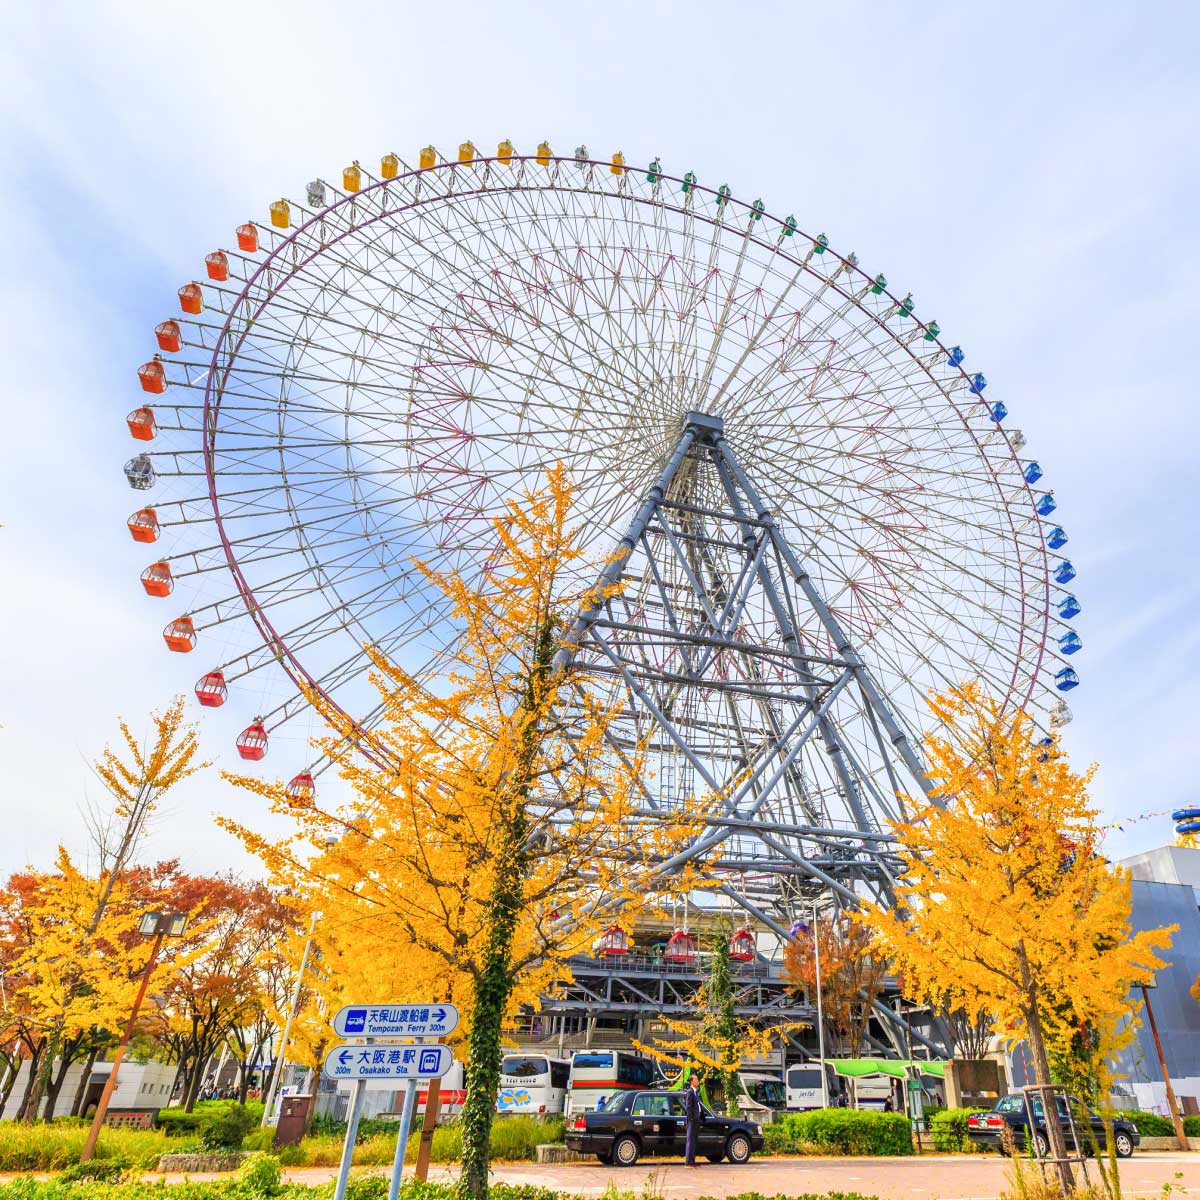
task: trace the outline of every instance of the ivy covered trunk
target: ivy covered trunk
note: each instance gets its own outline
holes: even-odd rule
[[[738,1101],[740,1089],[736,1055],[738,1027],[732,984],[729,938],[720,932],[712,943],[712,955],[708,985],[710,1003],[714,1011],[715,1024],[713,1042],[718,1049],[721,1065],[720,1082],[727,1114],[735,1117],[738,1113]]]
[[[490,1138],[500,1078],[502,1022],[513,986],[512,953],[518,922],[524,906],[525,883],[530,862],[529,824],[526,812],[540,735],[539,718],[543,710],[552,656],[558,642],[553,624],[549,619],[541,627],[526,682],[521,710],[526,723],[520,734],[521,750],[514,770],[506,782],[511,797],[502,810],[498,842],[494,856],[495,874],[484,917],[487,931],[482,961],[473,983],[474,997],[465,1081],[467,1093],[462,1120],[463,1133],[462,1170],[458,1189],[461,1200],[487,1200],[490,1153]]]

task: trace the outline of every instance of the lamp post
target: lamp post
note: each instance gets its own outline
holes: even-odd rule
[[[304,976],[315,930],[318,913],[314,910],[311,915],[309,929],[304,945],[301,960],[282,1035],[278,1059],[273,1070],[270,1084],[264,1100],[264,1109],[260,1125],[264,1129],[270,1122],[270,1114],[284,1066],[293,1022],[300,1000]]]
[[[813,920],[813,933],[818,1035],[822,1096],[822,1108],[829,1108],[829,1097],[826,1061],[826,1051],[823,1018],[823,1008],[817,903],[814,899],[812,906]]]
[[[93,1156],[96,1145],[116,1083],[119,1069],[127,1046],[132,1036],[138,1015],[148,987],[151,975],[164,939],[168,936],[175,937],[182,936],[189,919],[187,913],[169,913],[151,912],[143,915],[137,931],[144,936],[154,936],[154,941],[149,958],[143,972],[131,1013],[113,1059],[112,1068],[100,1097],[91,1127],[79,1160],[88,1162]]]

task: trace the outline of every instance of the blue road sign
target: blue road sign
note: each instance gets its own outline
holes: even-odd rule
[[[343,1037],[389,1038],[404,1037],[441,1038],[456,1029],[459,1019],[458,1008],[448,1003],[410,1004],[382,1004],[351,1005],[341,1009],[332,1020],[334,1032]]]
[[[417,1079],[440,1078],[448,1071],[453,1061],[452,1051],[444,1045],[383,1046],[377,1045],[341,1045],[334,1048],[325,1059],[324,1074],[331,1079]]]

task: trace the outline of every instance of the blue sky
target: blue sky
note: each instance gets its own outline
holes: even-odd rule
[[[174,291],[248,217],[264,218],[267,202],[351,161],[465,140],[589,147],[729,181],[880,268],[980,364],[1043,467],[1070,535],[1085,646],[1066,744],[1077,763],[1101,762],[1094,795],[1115,821],[1196,798],[1192,767],[1200,701],[1200,565],[1195,536],[1200,479],[1194,373],[1197,280],[1200,276],[1198,10],[1191,4],[952,4],[642,3],[633,4],[133,4],[30,8],[8,14],[0,59],[0,187],[7,230],[0,296],[9,383],[5,437],[0,442],[0,786],[8,822],[0,870],[47,861],[57,841],[84,850],[77,806],[98,788],[86,769],[124,713],[134,719],[194,681],[196,664],[162,649],[162,613],[136,583],[144,559],[123,528],[134,501],[120,471],[131,450],[123,419],[138,395],[134,370],[151,352],[153,324],[172,312]],[[251,805],[210,774],[174,794],[147,851],[203,869],[246,864],[210,816]],[[1167,840],[1163,817],[1110,835],[1115,856]],[[208,755],[232,766],[228,728],[201,723]]]

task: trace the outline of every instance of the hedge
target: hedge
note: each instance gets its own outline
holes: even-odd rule
[[[911,1130],[908,1118],[902,1114],[835,1108],[786,1114],[767,1127],[768,1147],[773,1153],[825,1153],[843,1155],[909,1155],[913,1153]]]
[[[971,1151],[978,1148],[967,1138],[967,1119],[973,1113],[988,1110],[980,1107],[941,1109],[929,1118],[929,1127],[935,1150],[943,1152]]]
[[[1200,1115],[1191,1115],[1183,1118],[1183,1123],[1186,1135],[1189,1137],[1200,1137]]]

